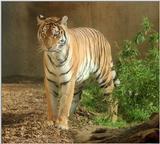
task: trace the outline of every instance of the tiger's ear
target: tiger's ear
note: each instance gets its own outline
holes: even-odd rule
[[[37,16],[37,25],[40,25],[45,19],[46,18],[42,15],[38,15],[40,16]]]
[[[61,21],[61,25],[62,24],[64,25],[67,26],[67,22],[68,18],[67,16],[63,16]]]

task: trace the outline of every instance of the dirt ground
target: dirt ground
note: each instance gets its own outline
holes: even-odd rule
[[[70,118],[69,124],[71,129],[68,131],[63,131],[47,125],[47,113],[46,109],[47,109],[45,96],[43,86],[43,84],[39,83],[32,84],[30,83],[20,83],[18,84],[12,83],[8,84],[2,84],[2,142],[5,143],[54,143],[52,142],[59,143],[61,142],[66,143],[71,143],[73,142],[72,133],[71,131],[76,131],[76,129],[88,127],[93,125],[89,119],[88,114],[87,116],[82,112],[80,110],[74,115]]]
[[[136,139],[140,137],[139,132],[136,128],[137,126],[129,129],[129,127],[118,129],[113,129],[105,128],[103,131],[103,128],[99,126],[93,125],[91,121],[92,113],[86,111],[81,107],[79,107],[76,113],[70,117],[69,121],[69,125],[70,129],[68,131],[60,130],[52,126],[48,126],[47,121],[47,108],[44,90],[43,83],[34,83],[27,82],[23,83],[8,83],[2,84],[2,142],[5,143],[72,143],[77,142],[88,141],[88,138],[94,139],[97,142],[112,142],[116,143],[121,141],[124,142],[134,142],[132,132],[128,132],[137,130],[138,134],[135,135]],[[147,139],[151,133],[151,137],[148,141],[142,137],[146,142],[152,142],[158,141],[158,136],[159,130],[156,129],[160,126],[153,126],[148,123],[144,124],[145,128],[150,125],[149,129],[150,133],[148,135],[148,128],[147,131]],[[102,133],[97,131],[94,137],[94,131],[98,129],[98,128],[102,129]],[[127,134],[131,135],[131,140],[125,138]],[[152,132],[154,127],[157,131]],[[142,126],[140,124],[140,131],[141,129]],[[146,136],[146,132],[144,130],[145,134]]]

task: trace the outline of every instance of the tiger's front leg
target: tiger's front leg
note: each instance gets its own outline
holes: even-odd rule
[[[58,117],[56,123],[56,127],[63,129],[68,129],[68,119],[69,115],[72,102],[73,98],[75,84],[75,80],[73,79],[72,78],[69,82],[61,84],[60,93],[61,97],[60,102],[59,112]]]
[[[58,113],[57,110],[57,102],[58,90],[57,86],[52,80],[48,79],[45,77],[44,81],[45,83],[45,89],[47,101],[48,115],[48,125],[54,125],[55,122],[57,118]]]

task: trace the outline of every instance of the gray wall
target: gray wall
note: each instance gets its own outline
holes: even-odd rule
[[[36,36],[37,28],[36,19],[36,15],[43,14],[47,16],[60,16],[66,15],[69,17],[68,26],[71,27],[85,26],[92,27],[99,30],[104,34],[111,44],[113,56],[114,60],[116,60],[119,49],[115,46],[115,42],[121,44],[122,40],[132,38],[138,29],[142,19],[145,16],[149,17],[149,18],[154,25],[157,31],[158,29],[158,2],[44,2],[2,2],[2,76],[5,77],[11,76],[20,75],[38,78],[42,77],[43,73],[42,62],[42,53],[38,53],[38,45]]]

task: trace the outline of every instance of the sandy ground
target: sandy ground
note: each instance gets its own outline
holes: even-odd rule
[[[70,118],[69,124],[71,129],[68,131],[63,131],[47,125],[47,121],[46,102],[43,86],[43,84],[39,83],[32,84],[28,83],[22,84],[17,84],[14,83],[10,84],[2,84],[2,142],[5,143],[53,143],[53,142],[57,143],[61,142],[66,143],[71,143],[73,142],[72,133],[71,131],[79,128],[83,128],[89,125],[92,125],[91,121],[90,121],[88,120],[90,119],[80,112],[78,112]]]

